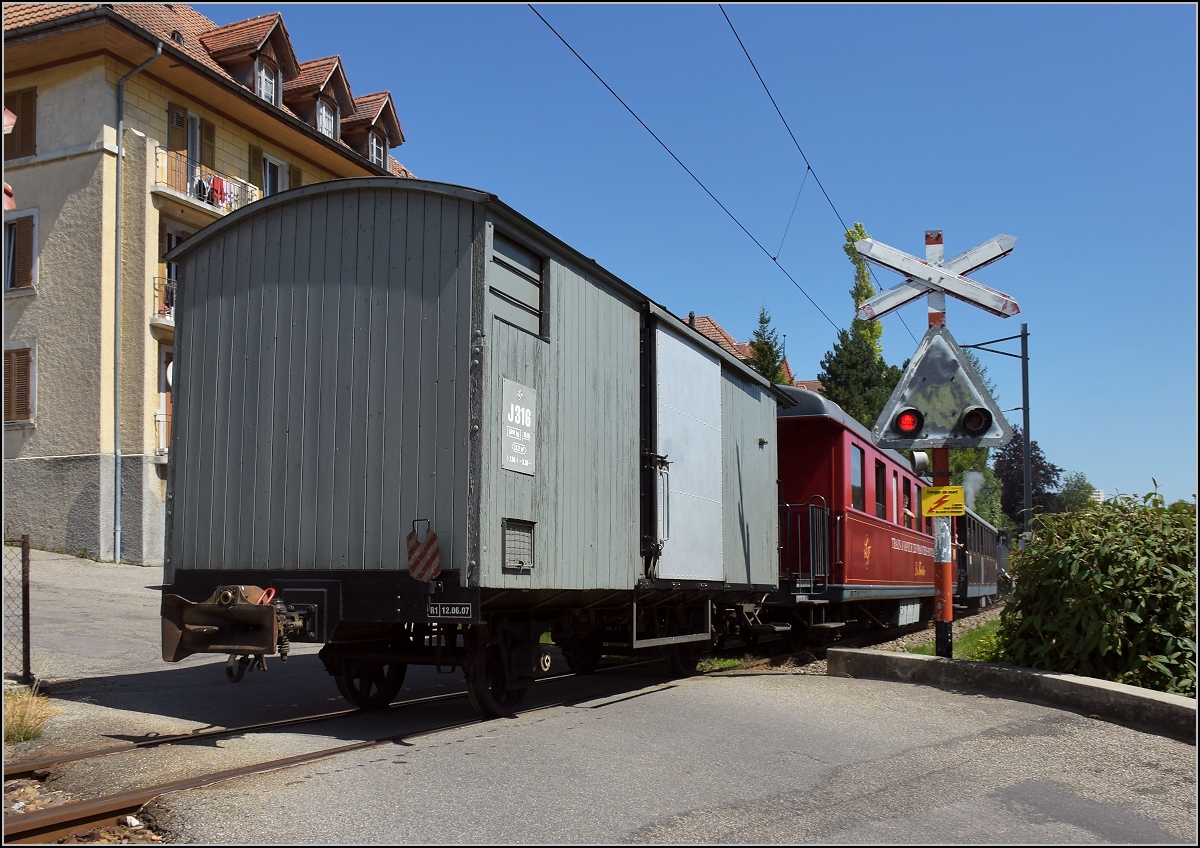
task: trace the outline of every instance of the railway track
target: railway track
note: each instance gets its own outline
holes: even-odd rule
[[[152,800],[166,794],[207,786],[234,778],[295,766],[355,751],[418,738],[480,723],[477,717],[461,721],[437,722],[423,728],[376,735],[368,739],[265,760],[218,771],[209,771],[94,798],[55,804],[36,811],[4,815],[4,843],[44,844],[71,837],[83,838],[93,832],[108,842],[152,842],[154,837],[134,838],[141,829],[127,823]],[[66,764],[116,758],[146,749],[194,745],[290,729],[315,728],[324,723],[337,723],[363,714],[359,709],[348,709],[268,722],[164,736],[36,760],[5,763],[4,781],[42,781]],[[730,658],[752,652],[760,658],[743,665],[747,668],[822,666],[827,647],[876,647],[899,641],[932,641],[933,626],[929,624],[863,632],[794,654],[787,651],[781,639],[731,645],[718,653]],[[387,711],[409,711],[422,706],[466,700],[466,693],[450,693],[396,702]],[[655,659],[607,666],[600,671],[616,671],[653,663]],[[980,611],[956,610],[956,621],[968,626]],[[574,699],[567,699],[520,710],[524,713],[555,708]],[[575,676],[564,674],[541,678],[539,685]],[[819,667],[807,673],[824,673]]]

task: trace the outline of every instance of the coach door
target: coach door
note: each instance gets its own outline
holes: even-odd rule
[[[660,579],[723,580],[722,535],[723,531],[722,492],[721,363],[717,357],[702,350],[660,325],[654,328],[655,424],[656,465],[654,509],[661,549],[655,574]]]

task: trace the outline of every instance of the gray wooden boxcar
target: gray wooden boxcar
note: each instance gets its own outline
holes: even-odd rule
[[[487,193],[457,186],[404,179],[368,178],[326,182],[286,192],[249,205],[196,234],[171,254],[179,273],[163,624],[163,658],[171,662],[195,652],[228,653],[230,678],[295,641],[323,642],[321,657],[347,699],[362,707],[384,706],[397,694],[408,663],[460,666],[477,709],[488,715],[509,711],[548,659],[538,639],[549,631],[577,672],[592,670],[603,652],[650,650],[665,653],[677,672],[685,671],[715,632],[778,585],[775,415],[786,395],[626,283]]]

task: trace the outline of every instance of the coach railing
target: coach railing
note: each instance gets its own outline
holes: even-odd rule
[[[803,504],[780,504],[780,543],[781,547],[780,572],[781,581],[793,581],[794,591],[804,593],[821,593],[828,587],[830,562],[829,537],[829,511],[824,499],[818,495]]]

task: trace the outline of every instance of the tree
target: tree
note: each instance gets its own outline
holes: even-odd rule
[[[1093,503],[1092,496],[1095,488],[1082,472],[1070,472],[1065,475],[1059,499],[1062,512],[1075,512],[1085,509]]]
[[[854,318],[849,331],[839,330],[834,346],[821,361],[821,372],[818,376],[826,396],[864,426],[873,427],[902,375],[901,369],[887,364],[882,355],[880,341],[883,329],[881,323],[864,321]],[[843,248],[855,268],[855,282],[850,292],[856,308],[875,294],[867,264],[854,248],[854,242],[868,237],[862,224],[856,222],[854,227],[846,231]]]
[[[749,345],[752,351],[752,356],[747,363],[758,373],[777,385],[786,382],[783,370],[784,351],[777,332],[771,325],[771,320],[767,310],[764,306],[760,311],[758,326],[753,334]]]
[[[832,350],[822,358],[819,378],[825,395],[840,406],[845,412],[868,428],[873,427],[902,375],[901,368],[887,365],[875,350],[868,335],[853,328],[849,331],[839,329],[837,341]]]
[[[1019,428],[1014,428],[1013,439],[1008,444],[997,449],[993,469],[1002,486],[1001,499],[1001,511],[1018,526],[1024,526],[1024,437]],[[1036,440],[1030,442],[1031,474],[1031,499],[1034,515],[1060,512],[1058,489],[1063,469],[1047,461]]]

